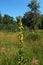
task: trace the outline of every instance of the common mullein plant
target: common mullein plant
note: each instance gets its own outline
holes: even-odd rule
[[[28,59],[24,58],[23,51],[23,42],[24,44],[23,36],[24,38],[23,31],[23,27],[22,22],[22,18],[20,18],[19,21],[18,26],[19,24],[19,31],[20,29],[19,34],[19,40],[20,40],[18,53],[18,65],[26,65],[27,60]]]

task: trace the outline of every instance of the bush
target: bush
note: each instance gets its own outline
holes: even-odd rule
[[[34,32],[35,33],[31,32],[29,32],[25,35],[24,39],[28,41],[33,40],[31,41],[36,41],[40,40],[40,35],[38,33]]]
[[[29,39],[33,40],[34,41],[40,40],[40,36],[36,33],[30,33],[29,35]]]

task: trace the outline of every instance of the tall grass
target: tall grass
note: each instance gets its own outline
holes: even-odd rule
[[[18,48],[19,41],[18,36],[19,32],[14,33],[10,33],[0,32],[0,65],[18,65],[17,63],[17,59],[16,56],[17,58]],[[23,53],[24,57],[28,58],[27,59],[27,65],[32,65],[33,59],[36,60],[38,60],[38,64],[36,65],[43,65],[43,31],[37,31],[37,33],[40,37],[40,39],[34,41],[31,39],[29,37],[30,32],[26,31],[25,33],[24,31],[24,45],[23,43],[24,50],[23,48],[24,55]],[[36,61],[36,63],[37,63],[37,62]],[[35,65],[35,64],[34,63],[34,65]]]

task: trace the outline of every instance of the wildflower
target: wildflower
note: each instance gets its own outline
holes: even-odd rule
[[[23,34],[20,35],[23,37]]]
[[[23,54],[23,48],[22,44],[24,41],[23,37],[24,38],[23,33],[22,29],[23,31],[23,26],[21,21],[21,17],[20,19],[19,26],[20,31],[19,34],[19,41],[20,39],[19,48],[19,52],[18,50],[19,56],[19,57],[18,61],[19,59],[18,63],[19,65],[23,65],[21,64],[24,63],[25,60],[22,54]]]

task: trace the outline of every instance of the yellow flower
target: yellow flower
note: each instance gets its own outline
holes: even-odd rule
[[[20,35],[23,37],[23,34]]]
[[[19,25],[22,25],[22,22],[19,22]]]
[[[23,39],[23,36],[20,38]]]
[[[20,40],[23,41],[23,37],[21,37]]]

